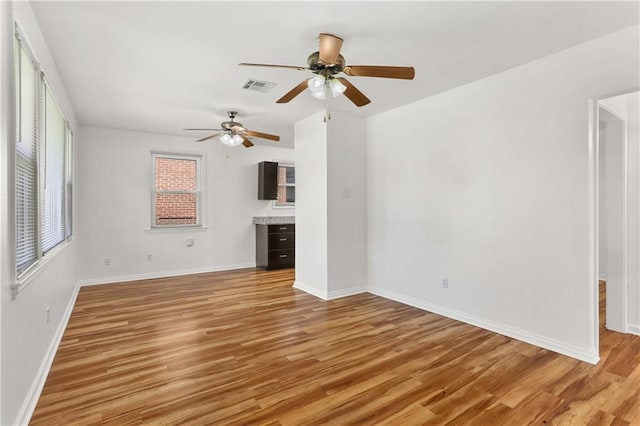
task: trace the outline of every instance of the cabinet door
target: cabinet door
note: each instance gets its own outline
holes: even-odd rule
[[[258,163],[259,168],[258,173],[258,200],[277,200],[277,182],[278,162],[265,162],[267,161]]]

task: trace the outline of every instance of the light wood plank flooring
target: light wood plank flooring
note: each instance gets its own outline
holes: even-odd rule
[[[533,424],[584,425],[640,425],[640,337],[601,331],[601,361],[596,367],[515,340],[369,294],[325,302],[292,288],[293,270],[267,272],[253,269],[82,288],[32,421],[33,425],[218,424],[262,424],[277,425],[320,424],[397,425],[430,424],[520,425]]]

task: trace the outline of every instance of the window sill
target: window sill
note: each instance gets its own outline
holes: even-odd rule
[[[159,232],[157,233],[172,232],[194,232],[205,231],[210,228],[206,226],[184,226],[182,227],[166,227],[146,228],[144,232],[154,233]]]
[[[10,286],[12,293],[12,300],[16,300],[47,267],[47,265],[60,255],[67,247],[71,245],[72,237],[59,244],[51,250],[29,269],[28,269],[26,274],[18,279],[16,283]]]

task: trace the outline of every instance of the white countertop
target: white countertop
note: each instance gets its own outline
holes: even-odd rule
[[[256,224],[268,225],[269,224],[295,224],[295,216],[253,216],[253,223]]]

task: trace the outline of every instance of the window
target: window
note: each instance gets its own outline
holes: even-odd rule
[[[22,44],[16,33],[14,51],[15,80],[16,88],[16,155],[15,178],[16,228],[16,267],[18,277],[38,260],[37,226],[38,186],[37,141],[38,131],[37,127],[38,103],[38,68],[27,49]]]
[[[66,131],[67,129],[67,150],[65,170],[65,193],[64,195],[66,203],[65,207],[67,212],[65,226],[66,238],[70,238],[73,232],[72,221],[72,211],[73,205],[72,201],[73,189],[73,134],[67,122]]]
[[[201,199],[200,180],[201,156],[189,155],[180,155],[153,153],[153,176],[152,227],[157,228],[195,226],[201,226]]]
[[[72,190],[70,168],[72,160],[70,127],[57,103],[42,71],[16,27],[14,43],[14,56],[16,99],[15,165],[16,263],[16,275],[18,280],[50,251],[71,236],[71,224],[70,191]]]
[[[66,160],[65,151],[67,126],[61,111],[45,81],[43,81],[43,99],[44,103],[43,110],[44,132],[42,151],[43,183],[43,205],[41,217],[42,225],[42,252],[45,254],[65,239],[65,193],[66,179],[65,166]]]
[[[295,207],[295,167],[291,164],[279,164],[278,167],[277,182],[278,180],[277,197],[274,202],[274,206],[279,207]]]

